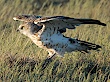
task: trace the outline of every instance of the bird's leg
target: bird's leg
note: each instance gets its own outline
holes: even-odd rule
[[[53,53],[55,54],[49,54],[47,57],[47,59],[51,59],[57,54]]]
[[[48,66],[51,61],[52,63],[52,58],[57,54],[55,53],[53,54],[49,53],[48,57],[45,59],[42,65],[42,70],[46,68],[47,66],[47,64]]]

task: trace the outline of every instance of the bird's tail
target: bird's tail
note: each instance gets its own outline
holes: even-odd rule
[[[96,24],[104,26],[106,26],[106,24],[99,21],[100,20],[90,19],[75,19],[81,22],[81,24]]]
[[[83,41],[76,39],[69,39],[69,40],[73,45],[74,43],[76,47],[75,51],[76,50],[77,51],[89,53],[90,50],[98,50],[102,47],[101,46],[96,44],[84,41]],[[76,43],[77,44],[75,44],[75,43]]]

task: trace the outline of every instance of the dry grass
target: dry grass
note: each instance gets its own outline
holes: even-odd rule
[[[110,81],[110,30],[110,16],[109,11],[110,13],[109,5],[110,7],[110,1],[108,0],[70,0],[67,2],[68,0],[64,0],[63,5],[60,1],[56,0],[51,1],[49,0],[45,0],[41,1],[37,0],[1,0],[0,3],[1,10],[0,11],[0,41],[0,81],[3,82],[25,82],[23,81],[30,82],[43,82],[47,81],[52,82],[58,82],[62,81],[67,82],[106,82],[108,79],[108,82]],[[101,45],[102,47],[101,51],[97,52],[91,51],[91,54],[85,54],[76,52],[76,53],[66,53],[63,59],[56,57],[45,69],[41,71],[41,67],[42,61],[46,58],[47,54],[47,52],[37,47],[31,40],[24,36],[16,32],[17,27],[21,23],[13,21],[12,17],[21,14],[31,14],[49,16],[57,15],[61,15],[73,17],[78,18],[91,18],[98,19],[107,24],[106,28],[101,26],[95,25],[83,25],[79,27],[75,28],[77,29],[72,31],[68,30],[65,34],[67,36],[76,37],[82,40],[83,40],[95,43]]]

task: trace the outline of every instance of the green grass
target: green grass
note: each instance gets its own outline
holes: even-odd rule
[[[3,82],[110,82],[110,11],[109,7],[110,5],[110,1],[108,0],[71,0],[68,2],[61,3],[59,0],[44,0],[40,1],[36,0],[1,0],[0,3],[0,9],[1,7],[0,14],[0,81]],[[61,15],[73,17],[78,18],[92,18],[97,19],[107,24],[107,26],[106,27],[95,25],[82,25],[78,27],[74,30],[69,30],[64,34],[67,36],[72,37],[76,37],[81,40],[83,40],[101,45],[103,47],[102,48],[99,52],[91,51],[91,54],[85,54],[77,52],[73,53],[66,53],[64,57],[62,58],[57,57],[43,70],[41,70],[41,65],[44,60],[48,54],[47,52],[37,47],[30,39],[25,36],[21,34],[16,32],[16,30],[18,27],[20,23],[12,20],[13,16],[19,15],[20,14],[31,14],[47,16]]]

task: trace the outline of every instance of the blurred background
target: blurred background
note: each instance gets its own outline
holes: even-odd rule
[[[106,79],[110,79],[110,0],[0,0],[0,65],[2,65],[0,68],[0,77],[1,81],[21,81],[14,77],[17,77],[22,79],[22,81],[21,82],[25,80],[26,81],[28,82],[29,80],[32,81],[36,80],[36,79],[40,81],[52,81],[56,80],[56,82],[61,81],[67,82],[69,81],[73,82],[74,81],[78,82],[79,81],[83,82],[87,81],[88,82],[94,80],[96,80],[93,82],[98,82],[96,81],[103,82],[108,80]],[[66,16],[76,18],[90,18],[99,20],[102,22],[106,23],[107,25],[106,27],[95,25],[82,25],[78,27],[74,30],[67,30],[67,32],[63,35],[74,38],[78,38],[78,39],[90,42],[101,45],[102,49],[101,50],[97,52],[91,51],[91,54],[85,54],[77,52],[75,53],[66,53],[64,58],[62,59],[63,65],[60,61],[60,65],[58,64],[56,68],[54,70],[52,69],[54,65],[56,65],[55,61],[56,62],[58,58],[54,60],[52,64],[42,73],[38,71],[39,70],[33,72],[33,75],[30,72],[30,76],[28,75],[27,75],[23,77],[21,73],[17,75],[17,71],[15,75],[13,70],[7,70],[10,63],[15,62],[23,57],[24,59],[23,61],[28,57],[33,59],[33,57],[35,62],[38,59],[42,60],[45,59],[48,53],[45,51],[37,47],[30,39],[25,36],[21,34],[16,32],[16,30],[18,27],[20,23],[13,20],[13,17],[18,15],[22,15],[23,14],[28,14],[44,16],[57,16],[55,15]],[[89,75],[91,70],[95,68],[96,69],[94,75]],[[88,71],[85,71],[89,68],[92,68]],[[5,60],[9,62],[7,64]],[[52,74],[54,71],[54,77]],[[35,69],[40,69],[36,67]],[[37,73],[38,77],[34,75],[36,75]],[[43,76],[38,76],[41,74]],[[86,75],[87,76],[89,77],[87,79]],[[76,70],[75,72],[72,70]],[[100,75],[96,75],[100,73]],[[63,78],[68,77],[65,79]],[[7,58],[7,56],[8,57],[8,61]],[[43,78],[42,80],[40,79]]]

